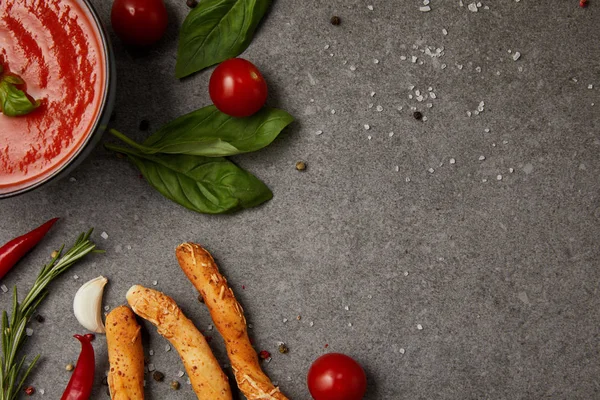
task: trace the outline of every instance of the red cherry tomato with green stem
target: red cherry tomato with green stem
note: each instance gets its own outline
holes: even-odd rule
[[[209,90],[210,96],[215,106],[222,112],[234,117],[244,117],[252,115],[262,108],[267,98],[267,85],[262,75],[255,65],[244,59],[238,58],[234,58],[223,62],[215,69],[211,76],[209,84]]]
[[[161,39],[167,29],[168,21],[167,11],[163,0],[115,0],[112,7],[111,16],[111,22],[114,30],[118,37],[126,44],[136,46],[149,46]]]
[[[307,381],[309,390],[314,400],[361,400],[364,396],[367,384],[365,372],[359,364],[352,358],[343,354],[335,353],[331,353],[319,357],[312,365],[308,373]]]

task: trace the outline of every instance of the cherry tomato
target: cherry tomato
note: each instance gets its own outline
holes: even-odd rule
[[[312,365],[308,373],[307,381],[309,390],[314,400],[361,400],[366,392],[366,374],[360,365],[352,358],[343,354],[335,353],[331,353],[319,357]]]
[[[267,85],[262,75],[255,65],[244,59],[238,58],[234,58],[223,62],[215,69],[211,76],[209,84],[209,91],[211,99],[217,108],[222,112],[234,117],[244,117],[252,115],[262,108],[267,98]]]
[[[166,30],[168,22],[167,11],[163,0],[115,0],[112,7],[111,16],[111,20],[113,28],[118,37],[125,43],[129,45],[140,46],[148,46],[153,44],[163,37]]]

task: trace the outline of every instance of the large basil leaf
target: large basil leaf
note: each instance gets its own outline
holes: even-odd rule
[[[0,80],[0,111],[7,116],[13,117],[25,115],[35,110],[40,104],[39,100],[33,102],[29,99],[24,91],[18,89],[15,85],[20,85],[24,84],[23,80],[17,76],[7,75]]]
[[[176,77],[181,78],[223,61],[237,56],[247,48],[251,41],[255,30],[272,0],[203,0],[187,16],[180,31],[179,46],[176,67]]]
[[[293,117],[284,110],[269,108],[264,108],[252,116],[243,118],[234,118],[219,111],[215,106],[211,105],[182,116],[170,122],[162,127],[145,141],[142,146],[136,147],[140,151],[149,154],[160,153],[198,155],[210,157],[217,157],[234,155],[259,150],[270,144],[279,134],[283,129],[293,121]]]
[[[268,187],[256,177],[237,166],[225,158],[210,158],[198,156],[182,155],[168,155],[164,154],[150,155],[106,143],[107,148],[127,155],[131,161],[135,164],[145,178],[152,186],[167,198],[193,211],[210,214],[218,214],[230,212],[243,208],[255,207],[272,198],[272,193]]]

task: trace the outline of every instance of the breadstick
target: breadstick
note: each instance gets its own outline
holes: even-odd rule
[[[228,285],[226,279],[220,274],[217,266],[211,255],[199,245],[191,243],[185,243],[177,247],[176,254],[181,268],[202,296],[216,327],[224,339],[228,353],[238,386],[248,400],[288,400],[271,381],[261,369],[256,352],[252,345],[248,336],[246,322],[242,308],[235,298],[233,291]]]
[[[112,310],[106,317],[106,335],[110,368],[107,379],[112,400],[144,400],[144,357],[141,338],[141,328],[130,308],[126,306],[121,306]]]
[[[129,303],[135,313],[141,317],[149,321],[158,328],[158,333],[167,339],[179,353],[192,385],[194,391],[199,399],[206,400],[231,400],[232,396],[227,377],[221,369],[204,337],[193,324],[182,312],[173,299],[163,293],[137,285],[130,288],[126,296]]]

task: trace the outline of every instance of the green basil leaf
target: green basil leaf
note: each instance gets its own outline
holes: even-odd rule
[[[241,54],[250,44],[255,30],[272,0],[203,0],[187,16],[180,31],[179,46],[176,67],[176,77],[181,78],[223,61]]]
[[[3,78],[4,80],[5,81],[12,84],[19,85],[24,84],[24,81],[19,77],[12,75],[8,75]]]
[[[137,167],[148,182],[165,197],[189,209],[200,213],[215,214],[227,213],[241,209],[255,207],[272,198],[272,193],[268,187],[256,177],[224,158],[210,158],[198,156],[182,155],[168,155],[164,154],[150,155],[112,145],[106,144],[107,148],[127,155]]]
[[[269,145],[279,134],[283,129],[293,121],[293,117],[284,110],[269,108],[264,108],[252,116],[243,118],[234,118],[219,111],[215,106],[211,105],[182,116],[166,124],[144,142],[142,147],[135,147],[140,151],[150,154],[160,153],[197,155],[211,157],[229,156],[259,150]]]
[[[20,78],[12,76],[4,76],[0,82],[0,111],[6,115],[12,117],[25,115],[35,110],[40,104],[39,100],[32,102],[23,91],[16,88],[15,84],[22,84],[23,82]]]

